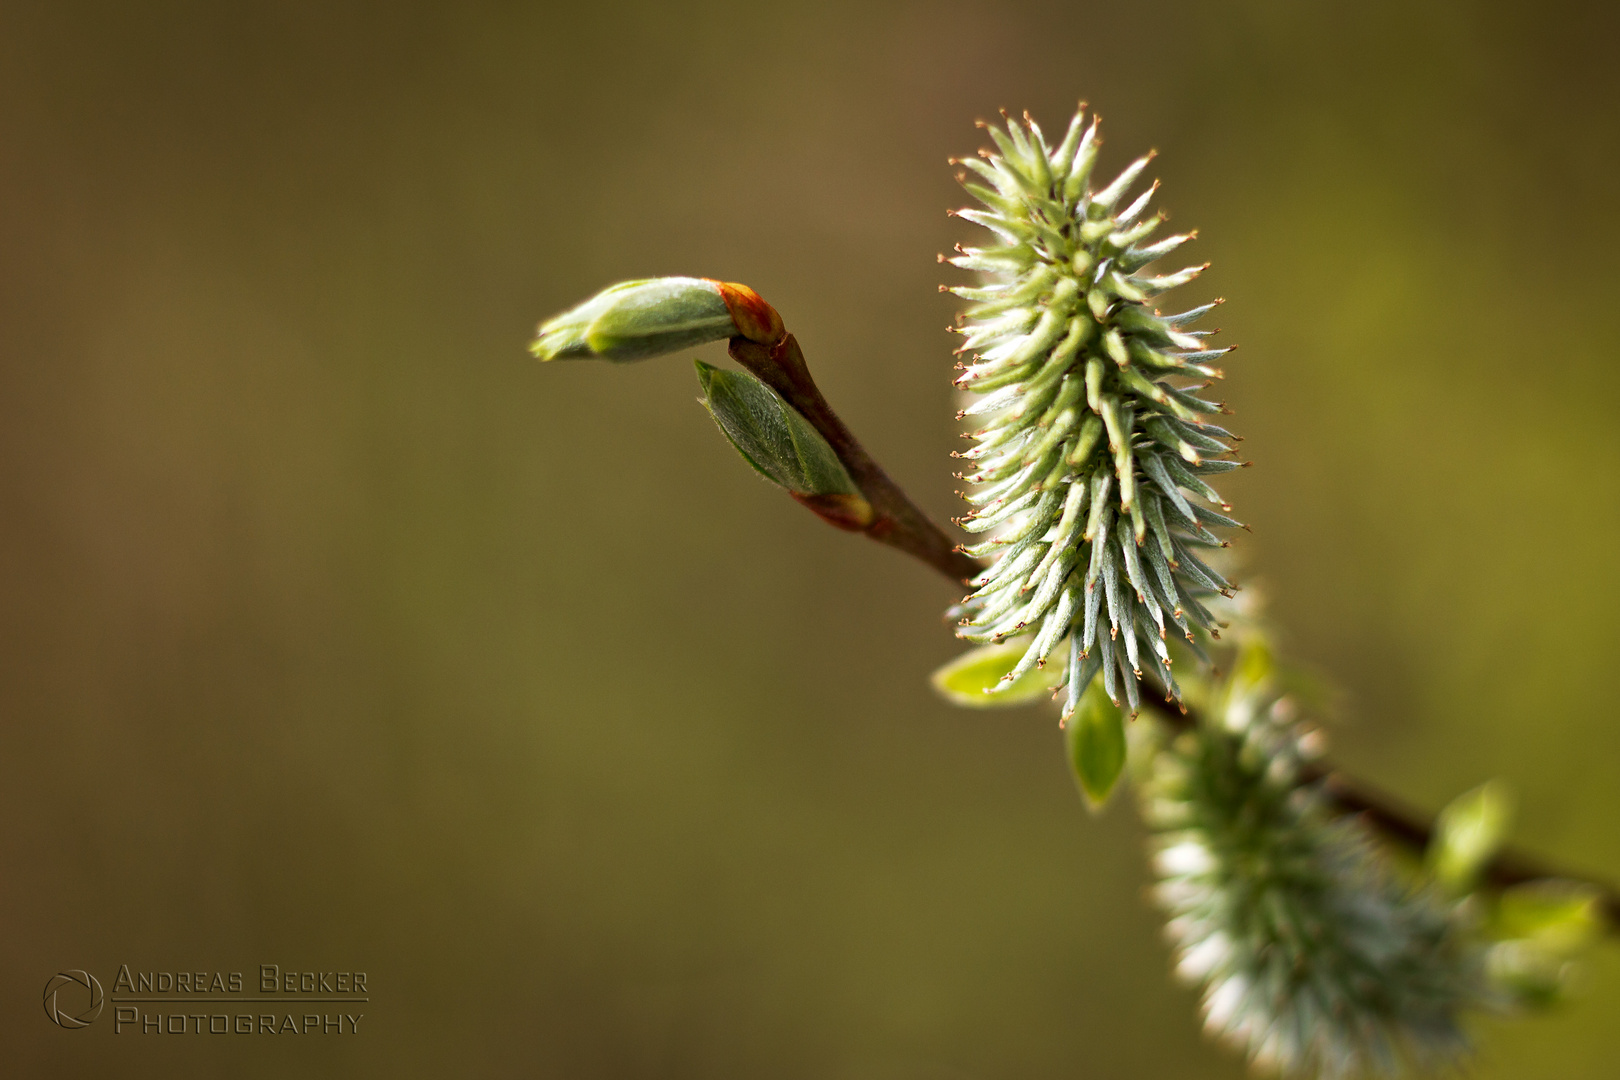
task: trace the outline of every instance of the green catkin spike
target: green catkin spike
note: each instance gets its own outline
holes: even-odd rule
[[[1172,411],[1185,410],[1195,415],[1207,415],[1219,413],[1221,409],[1221,404],[1204,400],[1185,390],[1170,386],[1164,383],[1154,383],[1166,396]],[[1181,417],[1186,420],[1194,417]]]
[[[1062,713],[1062,721],[1066,724],[1078,707],[1079,699],[1084,687],[1080,685],[1081,681],[1079,674],[1083,661],[1080,639],[1077,634],[1072,634],[1068,642],[1067,683],[1067,691]]]
[[[1094,644],[1094,652],[1100,661],[1100,667],[1104,682],[1104,691],[1116,707],[1119,703],[1119,697],[1115,682],[1114,673],[1115,660],[1113,644],[1106,636],[1100,635]]]
[[[1143,551],[1147,559],[1148,566],[1154,571],[1154,578],[1149,581],[1156,580],[1161,591],[1159,598],[1166,608],[1174,613],[1181,610],[1180,595],[1182,591],[1175,582],[1174,567],[1171,561],[1157,545],[1145,545]]]
[[[1089,413],[1082,422],[1081,429],[1072,449],[1065,456],[1065,461],[1072,466],[1080,466],[1087,460],[1097,445],[1104,429],[1103,421],[1094,413]]]
[[[1200,524],[1229,528],[1242,528],[1241,523],[1232,518],[1195,504],[1194,509],[1195,515],[1199,520]]]
[[[1103,378],[1105,371],[1102,358],[1094,355],[1087,359],[1085,366],[1085,377],[1086,399],[1089,407],[1094,414],[1102,415],[1101,403]]]
[[[1196,525],[1197,519],[1193,509],[1167,471],[1160,456],[1149,451],[1144,451],[1139,457],[1145,473],[1156,483],[1158,494],[1167,499],[1183,516],[1189,524]]]
[[[1133,427],[1135,409],[1128,405],[1119,408],[1119,421],[1123,433],[1121,441],[1115,452],[1115,470],[1119,483],[1121,508],[1127,511],[1134,510],[1136,494],[1135,469],[1130,440]]]
[[[1052,403],[1034,425],[1038,428],[1050,427],[1060,414],[1081,403],[1084,388],[1080,380],[1066,377],[1059,385],[1058,391]]]
[[[1139,545],[1145,540],[1147,525],[1142,507],[1142,498],[1138,497],[1132,501],[1129,511],[1132,522],[1132,530],[1135,543]]]
[[[995,150],[962,162],[964,189],[983,209],[958,214],[992,238],[984,247],[959,247],[952,264],[989,276],[982,285],[952,289],[972,306],[963,314],[962,351],[971,355],[956,383],[976,398],[963,414],[988,418],[965,452],[974,508],[963,527],[989,536],[966,551],[998,561],[974,582],[976,590],[961,606],[966,638],[1002,637],[1036,628],[1026,659],[1038,665],[1066,639],[1072,655],[1064,671],[1071,703],[1098,670],[1116,701],[1115,673],[1125,677],[1127,700],[1136,701],[1134,677],[1147,641],[1151,674],[1159,677],[1158,656],[1168,621],[1187,634],[1192,622],[1211,622],[1190,596],[1220,590],[1219,576],[1187,553],[1186,545],[1220,542],[1206,529],[1236,522],[1190,503],[1181,489],[1226,509],[1207,477],[1228,470],[1203,460],[1229,451],[1204,416],[1218,407],[1165,379],[1214,376],[1206,362],[1223,355],[1183,329],[1210,311],[1210,305],[1163,316],[1142,301],[1195,277],[1201,266],[1148,277],[1135,272],[1190,241],[1192,233],[1150,241],[1164,216],[1148,210],[1155,188],[1135,186],[1150,158],[1138,159],[1094,196],[1087,191],[1100,144],[1097,125],[1076,116],[1054,146],[1029,118],[988,128]],[[1165,520],[1165,502],[1174,507],[1175,527]],[[1110,455],[1097,455],[1106,437]]]
[[[1196,475],[1215,475],[1244,467],[1244,462],[1232,460],[1203,460],[1189,466],[1190,471]]]
[[[1178,568],[1193,578],[1202,578],[1205,586],[1217,592],[1224,592],[1231,589],[1230,583],[1210,568],[1182,545],[1178,545]]]
[[[1080,210],[1081,194],[1089,178],[1097,157],[1100,141],[1097,136],[1099,122],[1094,118],[1091,124],[1079,141],[1063,189],[1063,199],[1065,206]]]
[[[982,532],[994,527],[1030,505],[1040,493],[1036,491],[1030,491],[986,514],[975,513],[961,520],[960,527],[969,532]]]
[[[1138,685],[1139,673],[1132,664],[1133,673],[1138,677],[1126,677],[1125,671],[1129,658],[1121,654],[1123,650],[1120,642],[1117,640],[1112,643],[1112,651],[1120,670],[1121,678],[1124,688],[1129,714],[1134,718],[1140,710],[1140,703]],[[1130,635],[1128,640],[1134,640],[1134,635]]]
[[[1126,575],[1139,600],[1145,601],[1146,586],[1145,579],[1138,557],[1134,538],[1128,539],[1122,531],[1118,536],[1118,540],[1126,571]]]
[[[1170,533],[1163,515],[1162,506],[1157,496],[1148,491],[1141,500],[1149,529],[1159,550],[1167,561],[1174,559],[1174,550]]]
[[[1196,494],[1210,501],[1225,506],[1216,490],[1188,469],[1178,457],[1165,456],[1160,459],[1170,477],[1183,488]]]
[[[1105,609],[1108,615],[1110,639],[1116,637],[1123,622],[1119,581],[1118,559],[1106,545],[1106,538],[1101,538],[1098,542],[1104,546],[1102,561],[1102,579],[1104,587]]]
[[[1040,650],[1037,666],[1043,666],[1052,652],[1062,640],[1072,624],[1073,616],[1083,596],[1083,587],[1078,584],[1071,573],[1065,580],[1056,605],[1048,616],[1040,643]]]
[[[1103,419],[1108,435],[1110,449],[1116,452],[1126,444],[1127,436],[1120,422],[1118,399],[1109,394],[1101,394],[1097,405],[1093,406]]]
[[[1149,567],[1155,571],[1147,580],[1154,599],[1161,609],[1188,640],[1192,640],[1192,631],[1175,597],[1174,587],[1170,580],[1168,569],[1161,556],[1155,561],[1156,551],[1149,550]]]
[[[1074,549],[1073,541],[1081,526],[1080,512],[1087,500],[1088,489],[1086,484],[1077,483],[1070,485],[1063,512],[1058,524],[1054,526],[1051,544],[1044,559],[1029,575],[1030,580],[1040,580],[1063,551]]]
[[[1055,451],[1053,455],[1053,465],[1051,470],[1041,482],[1040,486],[1042,491],[1055,491],[1063,484],[1069,481],[1071,474],[1069,466],[1064,462],[1060,453]],[[1063,448],[1059,447],[1058,451]]]
[[[1092,475],[1090,497],[1091,511],[1083,538],[1088,541],[1093,540],[1101,528],[1105,527],[1104,516],[1110,512],[1109,494],[1112,483],[1112,475],[1104,468],[1099,467]]]
[[[1054,181],[1061,184],[1067,180],[1075,151],[1078,146],[1083,124],[1083,111],[1077,111],[1067,129],[1063,140],[1052,153],[1050,158],[1054,172]]]
[[[1136,628],[1135,604],[1127,594],[1121,599],[1125,623],[1120,629],[1120,638],[1124,641],[1127,661],[1136,679],[1127,680],[1127,692],[1131,692],[1140,676],[1141,665]],[[1136,707],[1133,700],[1133,713]]]

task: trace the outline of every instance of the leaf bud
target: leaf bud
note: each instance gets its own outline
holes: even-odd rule
[[[622,362],[644,359],[689,347],[728,339],[740,333],[721,283],[692,277],[665,277],[617,283],[571,309],[542,323],[530,350],[541,360],[596,358]]]
[[[748,372],[722,369],[697,361],[696,367],[704,397],[702,402],[727,438],[751,466],[826,519],[844,528],[861,529],[872,521],[872,509],[859,492],[834,450],[817,430],[764,383]]]

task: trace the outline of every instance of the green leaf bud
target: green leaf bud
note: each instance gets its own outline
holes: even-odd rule
[[[1430,872],[1439,883],[1453,893],[1461,894],[1471,890],[1480,871],[1501,845],[1510,817],[1510,798],[1504,786],[1492,780],[1456,798],[1440,813],[1426,857]]]
[[[874,511],[859,492],[834,450],[813,426],[763,382],[748,372],[722,369],[697,361],[696,368],[704,396],[702,402],[727,438],[750,465],[834,525],[855,531],[871,523]]]
[[[1055,665],[1030,671],[1004,687],[1001,682],[1018,664],[1027,650],[1028,642],[1020,640],[975,648],[944,665],[933,673],[931,680],[936,691],[953,704],[971,708],[989,708],[1022,705],[1033,701],[1049,699],[1062,681],[1061,668]]]
[[[1127,757],[1125,721],[1121,708],[1110,701],[1102,686],[1094,680],[1082,695],[1076,710],[1066,719],[1066,738],[1069,762],[1080,790],[1091,807],[1099,808],[1107,801],[1123,771]]]
[[[728,339],[740,333],[723,283],[692,277],[666,277],[617,283],[577,306],[542,323],[530,350],[541,360],[596,358],[623,362],[643,359],[694,346]]]

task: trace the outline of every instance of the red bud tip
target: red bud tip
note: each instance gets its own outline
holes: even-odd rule
[[[765,346],[774,346],[785,337],[785,325],[776,310],[748,286],[736,283],[713,281],[726,305],[740,336]]]

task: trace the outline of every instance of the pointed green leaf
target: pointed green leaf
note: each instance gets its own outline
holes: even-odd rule
[[[1458,797],[1439,814],[1435,833],[1427,851],[1427,863],[1432,876],[1445,887],[1459,894],[1472,889],[1479,872],[1495,853],[1503,840],[1510,816],[1510,798],[1504,785],[1492,780]]]
[[[1604,926],[1601,893],[1592,885],[1559,879],[1545,879],[1508,888],[1500,895],[1490,929],[1494,937],[1509,939],[1528,939],[1555,955],[1566,958],[1577,955],[1602,937]]]
[[[1066,739],[1069,763],[1082,793],[1093,810],[1101,807],[1114,789],[1126,763],[1127,745],[1123,710],[1110,700],[1100,680],[1094,680],[1086,690],[1073,714],[1067,718]]]
[[[732,444],[757,471],[798,496],[859,496],[856,488],[831,446],[808,422],[759,379],[747,372],[722,369],[697,361],[696,366],[706,408]]]
[[[1024,704],[1049,698],[1062,681],[1062,665],[1054,663],[1030,672],[1006,688],[990,693],[1019,662],[1028,650],[1029,638],[1024,636],[1007,642],[973,649],[936,670],[930,679],[936,690],[951,703],[970,708],[994,708]]]

